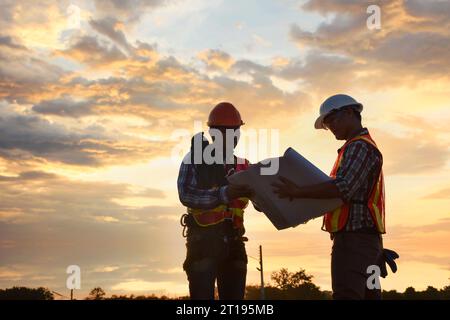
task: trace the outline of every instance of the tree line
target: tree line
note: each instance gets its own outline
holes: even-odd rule
[[[328,300],[332,298],[331,291],[322,290],[317,285],[313,283],[313,276],[306,273],[304,269],[294,272],[290,272],[287,268],[283,268],[278,271],[272,273],[271,278],[272,282],[265,287],[265,299],[272,300]],[[409,287],[403,292],[399,292],[395,290],[385,291],[382,292],[383,299],[390,300],[450,300],[450,284],[440,289],[429,286],[424,291],[417,291],[414,287]],[[42,287],[36,288],[16,287],[5,289],[0,289],[0,300],[55,300],[55,293],[47,288]],[[190,299],[186,296],[174,298],[170,298],[164,295],[158,296],[154,294],[150,295],[113,295],[108,297],[105,291],[100,287],[96,287],[91,290],[88,296],[84,300],[161,300],[180,299],[178,300]],[[260,299],[260,286],[256,285],[247,285],[245,298],[249,300],[256,300]]]

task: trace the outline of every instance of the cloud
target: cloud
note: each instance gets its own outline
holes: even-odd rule
[[[257,44],[261,46],[268,47],[270,47],[272,45],[271,42],[260,36],[256,34],[253,34],[252,37],[253,41]]]
[[[374,39],[366,28],[366,21],[367,17],[362,13],[354,16],[349,13],[347,14],[337,14],[331,22],[324,22],[313,32],[305,31],[295,24],[291,25],[289,34],[292,40],[301,46],[309,46],[324,49],[338,53],[352,53],[356,51],[363,50],[371,46]]]
[[[85,147],[95,147],[95,143],[86,140],[92,137],[69,133],[60,126],[51,123],[45,120],[35,116],[15,116],[17,117],[0,118],[0,130],[1,134],[0,143],[0,156],[12,160],[31,160],[34,156],[50,160],[69,164],[86,165],[98,165],[98,160],[95,159],[95,153],[82,151]],[[105,149],[105,146],[98,145],[99,149]]]
[[[84,291],[99,285],[107,289],[120,279],[126,279],[133,276],[151,279],[159,277],[160,273],[156,271],[157,267],[170,269],[175,267],[174,257],[181,261],[182,257],[173,252],[173,241],[181,240],[178,230],[172,230],[173,216],[178,217],[178,208],[170,207],[120,205],[116,200],[142,196],[154,198],[164,198],[164,193],[157,189],[148,188],[136,190],[136,186],[122,183],[114,183],[98,181],[77,181],[46,172],[23,172],[15,176],[0,176],[0,183],[2,191],[0,195],[0,239],[2,254],[2,267],[0,271],[0,287],[9,287],[16,285],[34,286],[43,285],[58,291],[64,287],[67,266],[73,264],[80,265],[83,276],[83,287]],[[169,237],[168,241],[157,246],[149,245],[164,237]],[[178,276],[169,274],[161,277],[170,279]],[[15,215],[5,215],[9,212],[15,212]],[[141,265],[130,267],[130,263]],[[112,279],[109,273],[116,274]],[[99,265],[115,267],[99,267]],[[155,261],[152,257],[159,257]],[[182,243],[176,245],[181,247]]]
[[[416,226],[398,225],[392,227],[393,229],[391,233],[399,235],[397,236],[410,235],[416,233],[416,232],[425,233],[443,232],[448,233],[450,232],[450,218],[444,218],[434,223],[419,225]]]
[[[130,50],[130,46],[123,31],[120,29],[122,25],[116,18],[109,17],[99,20],[90,20],[89,23],[93,29],[100,33],[104,35],[120,46],[128,51]]]
[[[96,14],[101,17],[108,16],[118,17],[124,19],[128,22],[132,22],[137,19],[142,15],[149,10],[165,5],[169,1],[165,0],[99,0],[95,0],[95,4]]]
[[[372,130],[377,141],[379,141],[380,148],[383,153],[384,159],[384,169],[386,173],[390,175],[403,174],[423,174],[433,172],[437,172],[445,167],[450,154],[443,143],[428,139],[422,136],[414,134],[406,136],[399,136],[386,132],[378,130]]]
[[[399,133],[394,133],[394,131],[375,129],[371,130],[383,153],[384,157],[384,166],[386,173],[393,175],[398,174],[408,174],[412,175],[421,174],[431,174],[434,172],[445,171],[445,168],[450,158],[450,141],[447,133],[446,124],[449,121],[444,117],[440,119],[430,120],[425,117],[402,113],[388,121],[396,124]]]
[[[306,10],[317,11],[321,13],[340,12],[354,12],[359,10],[362,8],[366,8],[374,2],[370,0],[343,0],[339,1],[329,0],[309,0],[300,7]],[[390,0],[382,0],[377,2],[381,4],[388,2]]]
[[[75,101],[69,97],[58,99],[41,101],[41,102],[33,106],[32,110],[38,113],[45,114],[49,114],[56,115],[64,117],[75,117],[75,118],[91,114],[92,112],[92,101]]]
[[[427,32],[419,32],[412,34],[401,34],[393,35],[380,44],[370,55],[375,60],[385,63],[394,64],[410,70],[410,72],[418,72],[421,74],[428,73],[428,75],[439,75],[450,72],[450,37],[439,34]]]
[[[41,171],[33,171],[29,172],[23,172],[15,176],[0,176],[0,182],[2,189],[0,210],[3,214],[3,222],[10,224],[25,224],[31,221],[38,222],[55,219],[55,221],[65,220],[65,217],[72,217],[79,220],[103,222],[140,223],[145,223],[151,220],[157,220],[161,218],[155,213],[163,214],[168,210],[160,207],[122,206],[117,201],[122,199],[143,197],[147,198],[164,198],[164,193],[158,189],[148,188],[137,190],[135,186],[121,183],[97,182],[87,182],[71,180],[59,175]],[[144,216],[144,212],[155,211],[153,216]],[[21,190],[29,190],[26,193],[17,192]],[[8,212],[15,212],[15,215],[7,215]]]
[[[13,270],[10,268],[4,267],[0,267],[0,281],[5,280],[12,281],[16,281],[22,279],[24,276],[25,275],[21,272],[14,270]]]
[[[450,12],[450,4],[448,1],[434,0],[430,0],[425,2],[418,0],[409,0],[404,2],[405,8],[408,13],[416,17],[425,17],[425,18],[433,21],[433,23],[440,24],[444,23],[443,28],[450,23],[450,19],[447,12]]]
[[[424,262],[437,265],[441,268],[448,270],[450,259],[449,261],[447,240],[450,232],[450,218],[444,218],[432,223],[427,223],[425,219],[421,225],[408,226],[410,225],[398,225],[388,226],[388,235],[385,244],[388,248],[392,248],[398,252],[400,256],[400,262],[404,259],[407,261],[413,261]]]
[[[94,270],[94,272],[102,272],[100,273],[107,272],[113,272],[121,268],[117,266],[105,266],[103,267],[99,267]]]
[[[274,85],[270,77],[257,73],[251,74],[253,78],[250,83],[236,80],[225,77],[220,77],[214,78],[214,84],[218,86],[217,90],[211,91],[211,98],[216,97],[214,101],[228,100],[233,102],[239,109],[242,116],[247,124],[258,127],[262,122],[268,128],[273,125],[277,128],[281,128],[288,123],[292,124],[293,116],[310,109],[310,99],[309,95],[299,90],[290,93],[282,90]],[[273,110],[277,110],[276,118],[273,115]]]
[[[122,183],[115,183],[100,181],[79,181],[42,171],[24,172],[14,176],[0,176],[0,239],[2,254],[2,267],[0,271],[0,286],[24,285],[29,286],[44,285],[58,291],[64,287],[66,274],[65,270],[68,265],[75,264],[81,266],[84,291],[99,285],[108,289],[122,279],[139,278],[149,281],[183,281],[184,273],[165,273],[157,270],[170,270],[182,264],[183,255],[182,250],[175,250],[183,247],[183,239],[180,234],[181,229],[174,226],[174,217],[178,220],[180,208],[169,206],[136,206],[119,204],[117,200],[142,196],[162,199],[165,195],[161,190],[150,188],[136,190],[136,186]],[[7,216],[3,213],[15,210],[16,216]]]
[[[198,56],[199,59],[204,62],[207,67],[212,70],[220,70],[225,71],[229,69],[233,63],[233,60],[229,54],[220,50],[216,50],[210,49],[199,53]]]
[[[295,80],[300,79],[305,81],[309,90],[319,91],[324,95],[324,90],[328,93],[342,92],[355,85],[358,81],[357,73],[362,67],[362,66],[346,56],[327,54],[318,51],[314,51],[307,54],[305,58],[301,60],[291,60],[288,64],[281,67],[277,73],[282,78],[289,80]]]
[[[446,188],[439,190],[424,197],[424,199],[450,199],[450,187],[448,188]]]
[[[270,66],[259,65],[249,60],[240,60],[231,65],[219,75],[210,77],[189,65],[181,62],[173,56],[161,56],[156,53],[152,62],[141,63],[131,56],[115,69],[117,75],[99,80],[88,80],[81,77],[75,77],[52,91],[63,95],[73,95],[75,91],[79,95],[73,97],[96,104],[89,111],[85,108],[80,109],[80,117],[89,112],[98,116],[105,116],[117,114],[138,116],[152,122],[166,119],[171,121],[172,126],[167,122],[167,129],[174,129],[184,124],[192,125],[192,121],[206,118],[208,112],[218,101],[227,100],[234,102],[243,112],[256,120],[268,115],[276,107],[282,113],[307,108],[309,99],[306,94],[298,90],[288,93],[284,92],[275,86],[270,78],[274,73]],[[235,73],[251,76],[251,81],[241,81],[234,78]],[[182,117],[172,111],[186,110],[186,114]],[[47,108],[57,113],[61,107]],[[230,63],[235,60],[221,53]],[[209,61],[210,65],[214,65],[218,68],[217,63]]]
[[[0,99],[14,100],[21,101],[26,101],[28,96],[34,95],[47,89],[50,85],[58,82],[67,72],[59,67],[49,63],[41,58],[38,54],[27,48],[19,41],[15,38],[10,36],[2,36],[0,39],[0,59],[2,62],[0,65]]]
[[[55,54],[64,56],[88,64],[92,67],[105,67],[114,63],[116,67],[129,66],[139,66],[139,63],[145,63],[157,59],[156,50],[156,44],[150,44],[137,40],[132,45],[128,40],[126,34],[129,23],[123,21],[114,16],[108,16],[101,18],[92,18],[88,21],[89,25],[92,29],[87,32],[77,32],[69,36],[69,47],[64,50],[55,51]],[[91,34],[92,30],[96,32],[95,36]]]
[[[164,148],[170,146],[172,142],[150,142],[120,134],[115,137],[104,131],[102,127],[92,127],[78,128],[74,131],[61,124],[51,122],[39,116],[27,114],[18,114],[14,112],[4,113],[0,118],[0,157],[5,159],[24,163],[46,161],[69,165],[94,167],[116,163],[127,163],[148,158],[161,153]]]
[[[115,223],[121,221],[116,218],[109,216],[96,216],[95,219],[96,221],[110,223]]]
[[[17,176],[0,176],[0,181],[8,181],[13,182],[22,181],[43,180],[47,181],[59,178],[56,174],[40,171],[24,171],[26,172],[22,172]]]
[[[28,49],[24,46],[20,44],[16,43],[16,41],[10,36],[1,36],[0,34],[0,46],[5,46],[14,49],[22,50],[27,51]]]
[[[105,41],[100,40],[96,37],[86,35],[73,39],[71,45],[67,49],[56,52],[61,55],[92,66],[102,66],[110,64],[114,62],[126,60],[126,55],[114,45],[110,45]]]
[[[424,79],[433,79],[439,77],[448,77],[450,61],[450,35],[449,28],[450,20],[447,15],[439,14],[439,10],[444,10],[449,6],[440,1],[402,1],[398,0],[390,1],[381,1],[382,24],[381,30],[375,31],[369,30],[366,26],[367,15],[366,10],[371,1],[346,1],[310,0],[302,8],[306,10],[317,11],[324,14],[333,14],[332,18],[320,24],[314,32],[302,30],[298,25],[292,25],[290,31],[291,39],[297,44],[330,53],[342,55],[351,60],[353,64],[363,64],[362,72],[381,79],[389,78],[395,82],[397,77],[401,77],[403,84],[408,83],[412,84]],[[373,82],[368,78],[363,78],[361,83]],[[378,85],[382,87],[383,81],[378,81]]]
[[[155,61],[158,59],[157,48],[157,44],[148,44],[148,43],[137,40],[136,42],[136,46],[134,48],[134,54],[137,60],[144,61],[144,62]]]
[[[250,60],[238,60],[233,64],[232,69],[237,72],[239,73],[248,74],[253,74],[270,75],[274,73],[271,67],[262,65],[254,62]]]
[[[151,123],[163,126],[158,135],[163,132],[167,138],[167,133],[181,125],[191,125],[193,119],[206,118],[210,108],[221,100],[232,100],[244,111],[248,111],[252,118],[258,119],[270,113],[270,109],[275,107],[282,111],[297,110],[296,103],[307,101],[307,95],[297,90],[290,93],[283,92],[272,83],[270,67],[259,65],[249,60],[241,60],[235,63],[235,59],[223,50],[207,50],[199,54],[199,58],[206,64],[208,70],[222,71],[221,77],[211,77],[187,63],[181,62],[174,56],[162,56],[156,51],[157,45],[139,41],[132,44],[127,39],[124,24],[120,17],[94,15],[89,22],[91,29],[73,33],[68,39],[67,47],[53,51],[53,58],[64,57],[83,63],[85,70],[94,70],[107,73],[106,77],[95,80],[88,80],[84,72],[65,73],[50,79],[34,91],[30,92],[17,90],[17,86],[13,88],[5,88],[5,100],[12,102],[19,98],[18,103],[33,103],[33,111],[59,122],[55,117],[80,119],[95,116],[99,121],[106,122],[115,115],[128,115],[142,118]],[[252,81],[239,81],[234,79],[235,72],[251,75]],[[128,10],[128,4],[112,4],[101,3],[99,7],[112,5],[113,9]],[[173,110],[182,110],[186,113],[174,114]],[[137,128],[128,128],[135,134]],[[137,8],[141,3],[132,4]],[[145,126],[141,126],[140,131],[145,130]],[[41,78],[45,79],[46,70]],[[244,95],[253,97],[247,99]]]
[[[406,254],[401,256],[402,260],[402,262],[406,261],[407,262],[421,262],[438,266],[442,269],[449,271],[450,271],[450,256],[444,256],[424,255]]]

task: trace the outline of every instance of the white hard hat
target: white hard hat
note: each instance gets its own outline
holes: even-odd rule
[[[363,109],[363,105],[350,96],[343,94],[338,94],[330,97],[325,100],[320,107],[320,116],[316,119],[315,124],[315,129],[325,129],[323,122],[324,119],[331,111],[340,109],[344,107],[350,106],[354,107],[357,111],[361,112]]]

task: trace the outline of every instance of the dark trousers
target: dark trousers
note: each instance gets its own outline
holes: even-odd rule
[[[215,284],[217,280],[218,294],[220,300],[240,300],[244,298],[246,281],[247,267],[247,259],[244,242],[240,238],[236,240],[218,233],[204,232],[192,232],[188,235],[186,259],[183,266],[189,281],[190,298],[207,300],[214,299],[214,294]]]
[[[332,279],[333,299],[342,300],[360,300],[364,299],[369,300],[376,300],[381,299],[381,290],[377,289],[369,289],[367,285],[367,278],[373,274],[367,273],[367,268],[372,265],[379,265],[383,254],[383,248],[380,234],[342,232],[334,234],[331,262],[331,273]]]

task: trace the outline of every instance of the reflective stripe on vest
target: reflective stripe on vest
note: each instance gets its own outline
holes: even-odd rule
[[[376,183],[368,199],[368,204],[369,211],[379,233],[385,233],[385,202],[384,183],[383,172],[381,170]],[[322,229],[323,230],[331,233],[339,231],[345,227],[348,219],[350,208],[349,203],[344,203],[343,205],[330,212],[328,212],[324,215]],[[330,176],[334,179],[341,164],[344,153],[346,148],[350,143],[358,140],[362,140],[372,145],[378,150],[378,147],[369,134],[358,136],[345,143],[341,149],[336,160]]]
[[[232,219],[234,228],[243,228],[244,210],[247,206],[250,199],[242,197],[240,198],[231,200],[228,205],[223,204],[216,207],[208,210],[200,209],[188,208],[188,213],[192,215],[196,222],[200,226],[205,227],[217,224],[222,222],[226,219]],[[236,166],[235,172],[246,170],[250,164],[245,159],[245,163],[241,164],[238,163]]]

